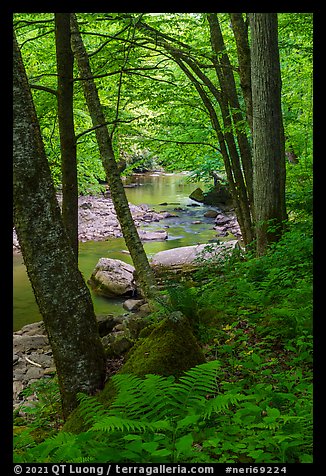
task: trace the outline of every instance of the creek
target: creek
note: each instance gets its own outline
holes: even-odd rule
[[[129,202],[136,205],[146,204],[157,212],[166,211],[175,216],[147,224],[143,224],[141,228],[150,231],[166,229],[169,239],[162,241],[151,241],[142,243],[149,259],[157,252],[168,249],[197,244],[206,243],[210,240],[216,239],[217,235],[213,229],[214,219],[204,217],[204,213],[212,207],[197,204],[189,198],[189,194],[198,186],[204,188],[204,184],[196,183],[189,183],[187,174],[174,174],[149,173],[145,174],[137,174],[129,178],[127,184],[131,187],[126,189],[126,194]],[[13,255],[13,297],[14,331],[21,329],[24,325],[42,320],[37,306],[21,255]],[[132,264],[123,238],[110,238],[104,241],[88,241],[79,243],[79,267],[86,281],[87,281],[96,265],[97,261],[102,257],[119,259]],[[92,297],[96,314],[109,314],[118,315],[125,312],[122,306],[124,299],[107,299],[92,293]]]

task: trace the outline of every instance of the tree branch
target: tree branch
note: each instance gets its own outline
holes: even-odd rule
[[[149,139],[150,140],[162,142],[173,143],[181,145],[203,145],[208,146],[221,153],[221,150],[217,147],[211,144],[206,142],[196,141],[181,141],[170,139],[161,139],[152,137],[147,135],[141,134],[141,138]]]
[[[58,96],[58,91],[49,87],[44,86],[35,84],[29,84],[30,88],[33,89],[45,91],[52,94],[56,96]]]
[[[94,131],[99,128],[109,125],[120,123],[129,123],[142,117],[144,116],[138,116],[131,119],[121,120],[123,119],[118,119],[111,121],[106,121],[106,122],[95,126],[84,131],[80,133],[75,136],[76,142],[81,137],[86,134]]]

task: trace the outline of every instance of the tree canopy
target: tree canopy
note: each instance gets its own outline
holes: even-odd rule
[[[130,160],[129,166],[133,167],[133,162],[154,159],[169,170],[192,170],[202,174],[209,166],[223,170],[223,163],[207,112],[199,100],[194,86],[176,64],[171,54],[158,45],[140,30],[135,28],[137,21],[141,21],[168,38],[172,38],[176,49],[188,52],[190,57],[198,63],[209,79],[214,80],[214,70],[211,59],[212,55],[206,14],[103,14],[78,14],[81,32],[87,49],[101,99],[113,136],[113,142],[117,158],[126,155]],[[287,149],[291,146],[298,157],[307,162],[312,151],[312,14],[288,14],[279,14],[279,42],[282,78],[282,103]],[[57,186],[60,181],[60,158],[57,113],[55,96],[43,89],[56,90],[56,70],[53,14],[15,14],[15,26],[33,93],[52,170]],[[96,188],[95,176],[104,178],[94,132],[84,133],[93,126],[85,105],[77,70],[75,72],[75,98],[74,109],[76,134],[78,142],[78,159],[79,185],[81,190]],[[229,14],[219,14],[220,24],[236,80],[239,86],[238,65],[235,41]],[[245,107],[242,99],[239,107]]]

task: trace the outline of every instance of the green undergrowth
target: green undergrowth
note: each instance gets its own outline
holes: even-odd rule
[[[126,373],[114,375],[115,396],[109,408],[98,400],[80,394],[80,410],[89,428],[77,434],[60,431],[39,444],[27,430],[16,436],[15,461],[60,462],[126,462],[155,463],[160,462],[275,463],[312,462],[312,248],[311,223],[307,220],[289,226],[281,241],[271,247],[265,256],[258,258],[253,255],[236,253],[217,269],[210,267],[201,270],[192,280],[168,289],[170,299],[165,304],[168,312],[178,311],[187,317],[206,357],[206,363],[193,367],[177,379],[173,376],[149,374],[136,376],[131,368]]]

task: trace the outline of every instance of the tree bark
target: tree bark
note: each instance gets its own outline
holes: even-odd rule
[[[246,108],[246,116],[252,134],[253,129],[252,122],[252,99],[251,76],[251,68],[250,47],[248,37],[248,27],[243,18],[242,13],[230,13],[230,17],[234,35],[236,43],[239,69],[240,85],[242,90]]]
[[[251,69],[253,116],[254,201],[256,218],[257,255],[265,254],[268,245],[280,238],[286,214],[285,201],[285,146],[281,105],[281,80],[278,43],[277,13],[252,13],[251,18],[251,32],[252,36],[251,55]]]
[[[154,297],[156,290],[156,284],[154,276],[132,217],[114,153],[112,144],[112,140],[106,125],[106,119],[103,112],[95,82],[93,78],[88,56],[79,31],[76,15],[72,13],[71,17],[72,45],[74,54],[79,68],[80,76],[88,79],[82,80],[82,85],[87,105],[92,121],[94,127],[102,161],[105,171],[111,194],[112,199],[125,241],[133,261],[141,288],[145,297],[150,298]]]
[[[76,145],[74,127],[73,104],[73,71],[74,57],[71,49],[70,32],[70,13],[55,13],[55,27],[56,53],[58,80],[57,96],[58,110],[58,120],[60,140],[61,154],[62,184],[62,213],[63,221],[75,255],[78,260],[78,189],[77,168]]]
[[[14,222],[27,271],[48,335],[58,376],[63,408],[63,412],[65,419],[77,405],[77,392],[94,393],[103,386],[105,377],[105,354],[99,335],[90,293],[77,266],[77,261],[69,242],[62,219],[56,196],[36,114],[22,59],[16,39],[14,37],[13,58],[13,176]]]
[[[250,206],[253,207],[253,182],[252,151],[246,133],[243,129],[243,122],[244,118],[240,106],[239,99],[232,67],[225,45],[218,18],[216,13],[211,13],[207,15],[210,30],[212,50],[215,56],[213,61],[222,92],[225,98],[227,107],[223,114],[223,118],[226,123],[225,126],[229,131],[232,126],[232,118],[235,130],[235,134],[231,134],[237,138],[240,152],[239,157],[241,161],[245,182],[245,186]]]

